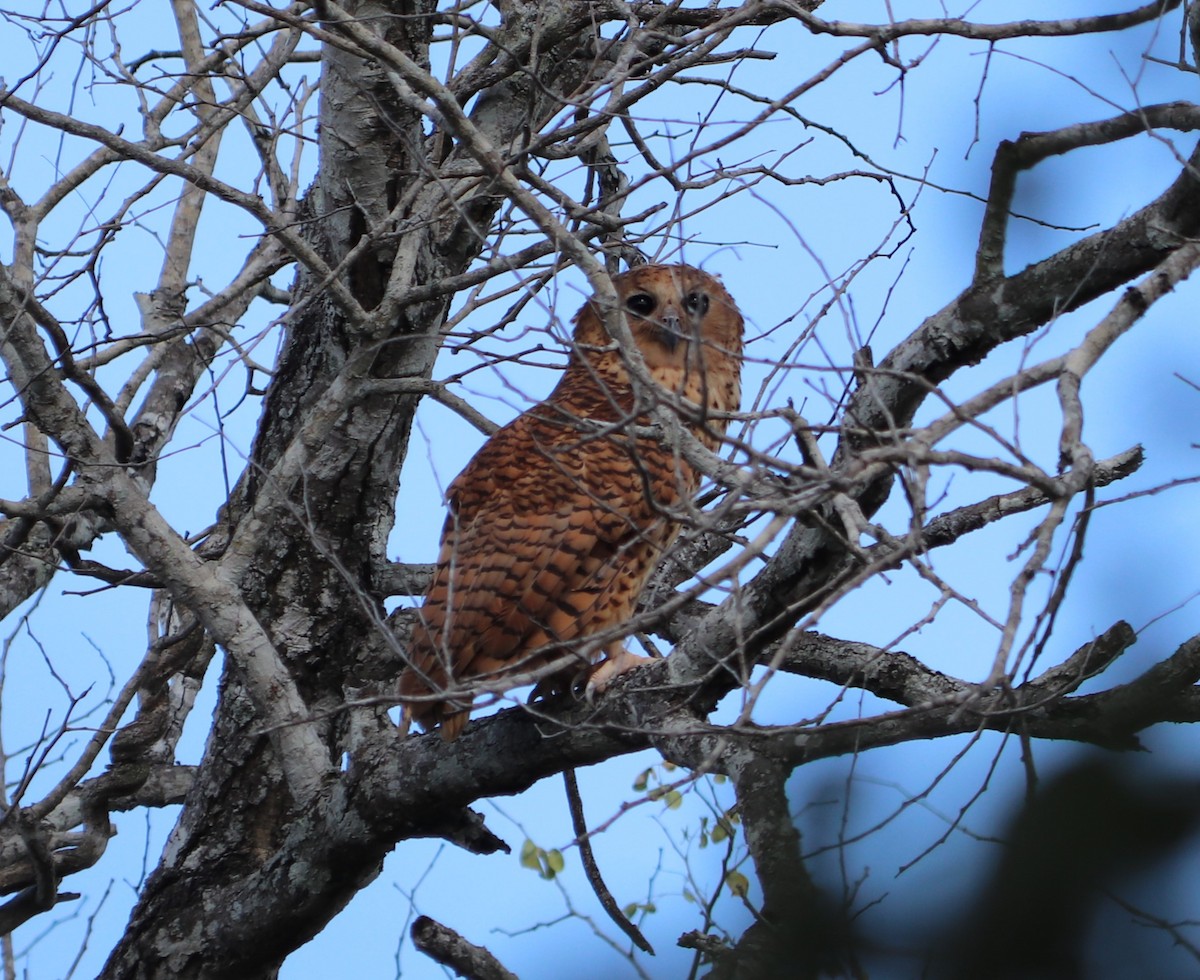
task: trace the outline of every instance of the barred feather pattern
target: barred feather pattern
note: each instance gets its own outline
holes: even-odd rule
[[[426,730],[439,726],[447,741],[458,736],[469,717],[473,690],[504,691],[567,657],[567,665],[539,681],[538,694],[554,694],[570,687],[585,665],[568,660],[588,638],[629,621],[648,577],[680,530],[680,517],[698,487],[698,473],[664,442],[631,431],[648,423],[649,393],[635,389],[621,352],[605,331],[603,313],[593,298],[576,314],[572,349],[566,371],[551,396],[494,434],[451,485],[434,581],[420,609],[400,685],[406,727],[414,720]],[[688,420],[688,428],[710,449],[718,446],[727,421],[705,413],[735,411],[739,406],[743,319],[730,295],[716,278],[687,265],[647,265],[614,278],[619,301],[641,356],[656,384],[701,407],[701,418]],[[625,650],[619,636],[592,653],[615,663]]]

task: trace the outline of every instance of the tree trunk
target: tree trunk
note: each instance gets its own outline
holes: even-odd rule
[[[335,379],[429,379],[451,293],[426,290],[426,298],[409,303],[404,294],[462,273],[480,253],[501,200],[444,131],[430,137],[382,65],[327,43],[321,94],[321,170],[305,204],[310,243],[339,275],[361,310],[351,316],[309,270],[299,275],[282,354],[250,462],[207,552],[212,560],[253,520],[265,486],[284,493],[285,504],[271,503],[268,545],[252,553],[237,584],[291,673],[327,747],[330,773],[351,747],[349,716],[342,707],[347,689],[397,676],[402,662],[381,637],[385,615],[373,577],[384,564],[398,479],[419,395],[370,394],[351,398],[316,450],[307,455],[300,480],[280,489],[271,479],[313,406],[327,398]],[[316,866],[305,859],[309,842],[288,836],[299,806],[312,806],[293,797],[276,746],[264,731],[236,655],[226,655],[216,717],[203,763],[161,865],[148,881],[127,930],[105,969],[106,977],[272,977],[285,956],[317,932],[377,871],[395,841],[371,837]],[[586,63],[573,60],[584,36],[569,33],[536,61],[539,76],[503,82],[479,101],[471,118],[496,147],[515,147],[529,123],[535,127],[580,83]],[[431,2],[407,3],[400,9],[369,1],[345,6],[349,16],[422,68],[428,68]],[[302,913],[270,902],[252,913],[228,899],[246,875],[282,857],[290,861],[309,899]],[[382,711],[357,712],[374,737],[387,741],[395,729]],[[535,4],[516,7],[510,28],[522,29],[522,18],[544,18]]]

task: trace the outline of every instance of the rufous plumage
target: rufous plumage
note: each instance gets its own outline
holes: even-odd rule
[[[652,403],[673,401],[656,388],[632,383],[627,357],[604,328],[605,313],[593,297],[576,315],[572,349],[565,373],[549,397],[495,433],[451,485],[434,581],[420,609],[400,685],[406,728],[412,719],[428,730],[438,725],[447,741],[456,737],[468,720],[473,691],[500,691],[538,679],[537,693],[552,694],[570,688],[581,671],[588,638],[619,627],[631,618],[647,579],[680,530],[682,513],[699,486],[699,474],[676,450],[645,432]],[[730,413],[739,407],[743,319],[729,293],[716,278],[687,265],[645,265],[613,278],[624,316],[643,361],[655,384],[693,405],[681,409],[687,428],[712,450],[718,446]],[[604,654],[604,661],[592,670],[592,685],[637,662],[618,635],[587,655]]]

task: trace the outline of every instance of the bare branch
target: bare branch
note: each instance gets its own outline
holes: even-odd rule
[[[516,975],[505,969],[487,949],[470,943],[457,933],[427,916],[421,916],[412,924],[411,933],[415,946],[438,962],[453,969],[458,975],[475,980],[517,980]]]

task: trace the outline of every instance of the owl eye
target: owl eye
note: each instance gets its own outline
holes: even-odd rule
[[[651,294],[645,293],[636,293],[628,298],[626,302],[627,308],[632,312],[640,316],[645,316],[652,312],[656,305],[656,300]]]
[[[707,312],[709,308],[709,298],[705,293],[699,292],[691,292],[684,297],[684,306],[688,313],[693,316],[704,316]]]

